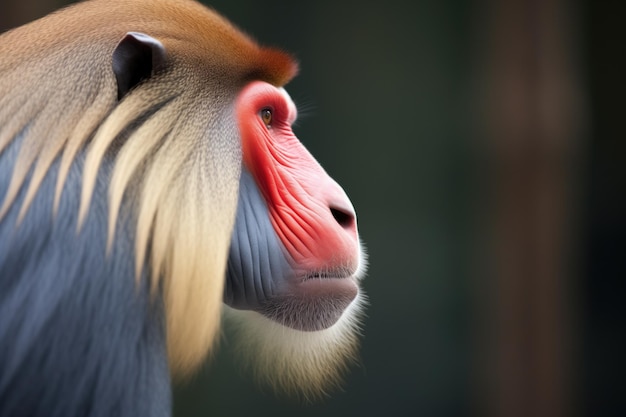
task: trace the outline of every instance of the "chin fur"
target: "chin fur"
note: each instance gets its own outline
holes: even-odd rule
[[[272,387],[276,392],[285,392],[309,400],[327,395],[329,390],[338,386],[343,375],[351,363],[355,363],[360,333],[360,320],[365,302],[365,296],[360,292],[356,299],[350,304],[336,323],[327,329],[316,331],[301,331],[286,327],[256,312],[237,310],[225,306],[225,317],[227,324],[232,324],[235,330],[237,351],[243,358],[244,366],[251,369],[257,380]]]
[[[310,401],[326,396],[330,390],[338,387],[349,365],[356,362],[361,329],[361,320],[368,299],[360,288],[359,293],[349,305],[335,324],[325,329],[316,331],[303,331],[289,328],[254,311],[238,310],[224,305],[224,317],[226,324],[234,330],[236,351],[242,359],[242,365],[250,369],[258,381],[270,386],[278,393],[286,393]],[[361,242],[359,266],[353,276],[360,282],[367,271],[367,254]]]

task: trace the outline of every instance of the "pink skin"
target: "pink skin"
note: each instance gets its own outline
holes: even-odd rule
[[[285,91],[264,82],[257,82],[248,84],[238,97],[236,107],[243,148],[243,162],[253,176],[267,203],[270,217],[274,230],[284,247],[295,274],[295,281],[289,284],[291,296],[303,297],[309,300],[331,298],[352,300],[358,294],[358,286],[353,276],[359,264],[359,244],[355,213],[351,203],[343,190],[323,169],[293,133],[291,126],[297,116],[297,110]],[[261,113],[265,108],[271,110],[272,119],[269,125],[264,123]]]

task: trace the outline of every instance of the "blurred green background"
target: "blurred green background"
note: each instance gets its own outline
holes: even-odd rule
[[[209,4],[262,43],[288,49],[300,60],[301,74],[286,87],[301,110],[296,133],[332,176],[344,187],[357,209],[360,230],[369,252],[370,266],[364,287],[370,301],[365,322],[360,361],[346,378],[343,390],[314,405],[276,396],[241,373],[231,354],[227,328],[216,355],[190,384],[175,389],[175,416],[507,416],[626,415],[624,296],[626,225],[626,150],[623,120],[626,65],[619,58],[624,52],[619,3],[584,1],[436,1],[284,1],[214,0]],[[60,0],[0,0],[0,31],[22,24],[69,2]]]

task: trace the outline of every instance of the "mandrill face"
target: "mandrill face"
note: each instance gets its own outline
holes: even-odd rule
[[[350,201],[341,187],[326,173],[293,133],[292,126],[297,116],[296,108],[286,91],[262,82],[254,82],[247,86],[238,97],[237,112],[242,141],[244,165],[240,183],[237,213],[230,250],[224,300],[230,306],[237,309],[254,311],[289,328],[302,331],[319,331],[333,326],[342,316],[350,304],[359,297],[359,283],[364,267],[354,210]]]

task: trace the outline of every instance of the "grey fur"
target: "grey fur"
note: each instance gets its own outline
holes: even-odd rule
[[[101,169],[90,210],[81,231],[77,234],[77,219],[83,158],[79,156],[73,165],[67,179],[57,217],[53,219],[52,206],[58,161],[51,168],[21,224],[15,224],[24,193],[24,186],[8,214],[0,221],[0,416],[166,416],[171,414],[170,380],[166,353],[162,303],[160,299],[150,300],[145,277],[139,287],[134,280],[133,231],[129,226],[130,210],[122,210],[112,253],[107,258],[105,249],[107,213],[107,181],[112,161],[105,161]],[[6,191],[21,141],[18,136],[0,155],[0,198]]]
[[[269,217],[267,205],[257,186],[253,177],[246,168],[242,168],[240,183],[236,220],[232,236],[228,264],[224,301],[233,308],[260,311],[264,309],[264,304],[280,293],[283,286],[289,281],[288,273],[293,273],[293,269],[288,263],[285,250],[278,238]]]

